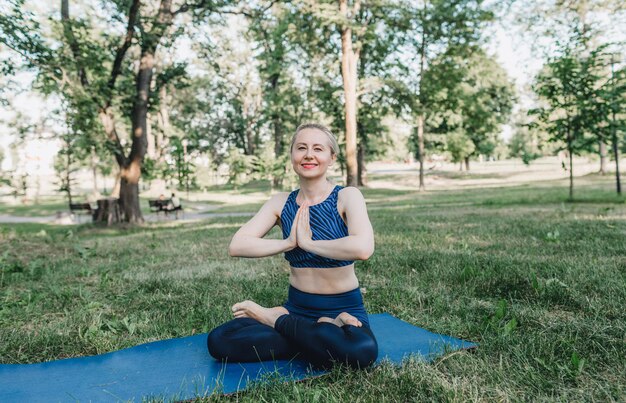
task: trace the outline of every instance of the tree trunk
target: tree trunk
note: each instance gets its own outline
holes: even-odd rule
[[[569,158],[569,168],[570,172],[569,179],[570,177],[569,194],[569,200],[573,202],[573,185],[574,187],[573,180],[573,143],[572,145],[573,140],[571,136],[570,129],[568,125],[567,130],[567,143]]]
[[[358,55],[353,51],[352,36],[352,30],[349,25],[348,0],[339,0],[340,12],[345,20],[344,24],[341,29],[342,52],[341,67],[343,81],[345,100],[345,123],[346,153],[346,165],[347,171],[346,186],[358,186],[358,167],[356,147],[356,116],[357,112],[356,98],[357,76],[357,69]]]
[[[367,174],[365,158],[366,152],[366,148],[362,141],[358,146],[357,152],[358,168],[358,186],[367,186]]]
[[[619,154],[618,141],[616,133],[615,122],[615,111],[612,111],[612,118],[613,122],[612,127],[612,147],[615,161],[616,171],[616,190],[618,195],[621,195],[621,181],[620,177],[619,158]]]
[[[421,191],[425,190],[424,171],[424,126],[425,122],[424,103],[424,98],[422,88],[422,80],[425,68],[426,56],[426,37],[425,30],[423,28],[422,33],[420,47],[420,56],[419,85],[418,83],[419,91],[418,90],[419,98],[420,110],[418,118],[418,125],[417,129],[418,133],[418,156],[420,168],[419,179],[419,190]],[[426,4],[425,2],[422,9],[425,13]]]
[[[470,160],[469,156],[467,157],[464,158],[464,159],[466,171],[469,172],[470,170]]]
[[[98,193],[97,178],[97,156],[94,149],[92,149],[91,162],[91,166],[93,178],[93,193],[96,194]]]
[[[419,114],[417,124],[418,148],[419,174],[419,190],[421,191],[425,190],[424,173],[424,155],[425,151],[424,146],[424,114]]]
[[[255,146],[254,132],[251,126],[251,122],[248,118],[246,121],[245,135],[246,137],[246,155],[254,155],[256,147]]]
[[[97,202],[97,209],[93,216],[93,222],[98,223],[106,223],[107,226],[121,221],[120,212],[120,203],[118,199],[114,198],[98,199]]]
[[[148,103],[150,91],[150,85],[155,61],[154,54],[156,47],[156,43],[153,48],[142,48],[139,70],[136,79],[136,95],[134,101],[133,110],[131,115],[132,127],[131,131],[132,143],[130,155],[126,163],[121,168],[120,205],[124,221],[132,223],[143,223],[143,219],[139,203],[138,183],[141,176],[141,166],[147,150],[147,123]]]
[[[152,129],[150,117],[150,113],[147,113],[146,120],[146,127],[147,149],[147,154],[150,159],[156,159],[156,140]]]
[[[119,198],[120,194],[121,182],[121,175],[119,171],[115,174],[115,179],[111,194],[110,196],[115,198]]]
[[[72,204],[71,185],[71,178],[70,174],[71,170],[71,151],[69,148],[69,140],[68,143],[68,151],[66,155],[67,156],[66,161],[67,165],[66,166],[66,176],[67,192],[69,203],[70,204]]]
[[[140,170],[141,164],[139,160],[135,160],[129,167],[122,169],[120,180],[120,188],[119,203],[123,221],[131,223],[142,223],[143,219],[139,203],[139,186]]]
[[[602,141],[600,141],[599,144],[600,166],[599,172],[601,175],[605,175],[607,171],[608,161],[608,156],[606,144]]]
[[[155,138],[155,157],[159,162],[163,162],[165,154],[164,150],[166,145],[166,140],[168,136],[170,124],[168,107],[167,106],[167,91],[164,84],[159,91],[159,111],[157,117],[157,121],[159,126]]]
[[[272,117],[272,122],[274,138],[274,154],[276,159],[280,159],[284,152],[284,142],[282,130],[282,126],[278,114],[274,114]],[[282,188],[283,175],[273,177],[272,188]]]

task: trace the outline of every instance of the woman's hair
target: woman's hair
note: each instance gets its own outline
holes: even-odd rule
[[[298,133],[305,129],[316,129],[324,133],[328,137],[330,144],[331,151],[331,155],[339,155],[339,148],[338,143],[334,135],[329,128],[321,124],[315,123],[306,123],[300,125],[296,130],[291,140],[290,149],[290,153],[292,150]]]

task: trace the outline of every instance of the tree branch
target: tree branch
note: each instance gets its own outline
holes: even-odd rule
[[[134,28],[137,20],[138,12],[141,1],[139,0],[133,0],[129,12],[128,22],[126,34],[124,41],[120,47],[118,48],[111,72],[111,74],[107,86],[111,92],[114,87],[117,78],[121,72],[121,67],[125,54],[130,46],[131,45],[134,33]],[[112,96],[107,98],[109,98],[106,102],[105,108],[109,108]]]
[[[252,10],[252,11],[242,8],[239,10],[223,10],[217,12],[220,14],[243,15],[249,18],[254,19],[258,18],[268,10],[273,7],[274,4],[278,3],[278,0],[272,0],[267,6],[257,10]]]
[[[62,0],[61,5],[61,18],[63,27],[64,35],[69,45],[75,61],[78,75],[82,86],[86,88],[89,84],[85,70],[81,62],[80,48],[75,36],[74,35],[69,14],[69,0]]]

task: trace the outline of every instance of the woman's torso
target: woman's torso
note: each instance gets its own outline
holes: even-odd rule
[[[304,292],[320,294],[336,294],[352,290],[358,287],[359,283],[354,270],[354,263],[350,263],[339,267],[295,267],[291,266],[290,279],[290,284],[294,287]],[[346,220],[345,205],[341,191],[336,188],[332,190],[336,193],[336,197],[331,200],[326,200],[318,205],[331,202],[336,204],[336,211],[344,224]],[[289,200],[291,194],[294,198],[293,193],[283,193],[284,200],[282,210],[276,212],[277,216],[277,224],[282,227],[280,217],[288,201],[293,203],[293,200]]]

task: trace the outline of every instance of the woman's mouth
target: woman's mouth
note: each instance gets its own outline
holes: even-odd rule
[[[318,164],[309,163],[305,163],[300,165],[305,169],[312,169],[318,166],[316,165]]]

